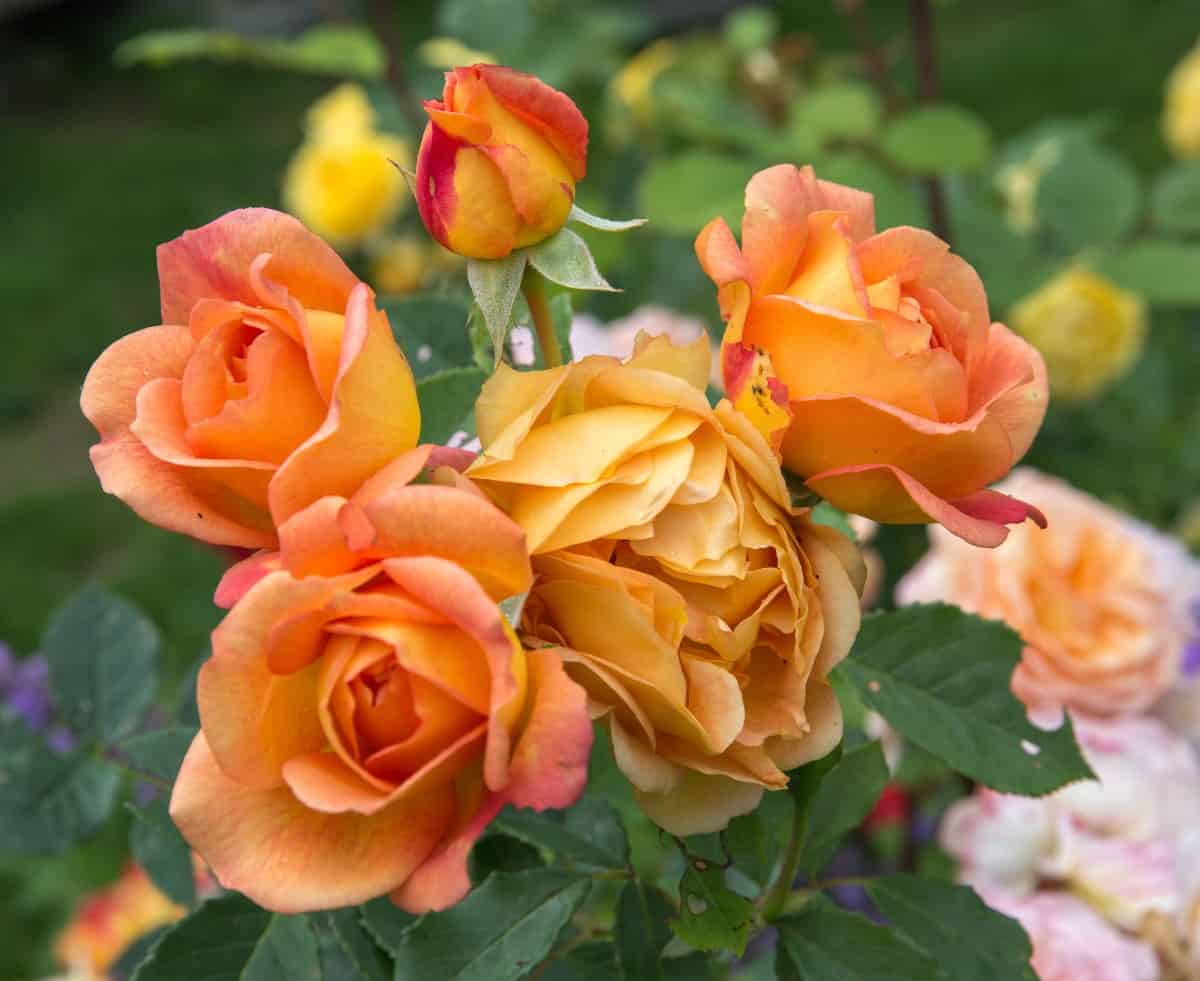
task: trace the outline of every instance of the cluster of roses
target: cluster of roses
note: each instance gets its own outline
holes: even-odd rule
[[[741,247],[720,220],[698,237],[699,260],[717,283],[727,329],[720,359],[728,398],[713,408],[705,395],[711,360],[706,338],[688,347],[642,337],[628,361],[599,356],[534,372],[499,366],[475,404],[480,454],[419,444],[420,414],[412,373],[383,312],[335,252],[289,216],[260,208],[233,212],[158,249],[163,323],[120,338],[95,363],[83,387],[82,408],[102,436],[91,457],[104,487],[151,522],[214,544],[258,550],[228,570],[215,595],[227,612],[197,683],[202,727],[178,775],[170,812],[222,883],[277,911],[341,907],[384,894],[411,911],[445,908],[467,893],[469,848],[502,807],[566,807],[585,785],[593,719],[609,728],[616,760],[649,816],[677,835],[717,830],[787,782],[787,770],[824,755],[841,739],[841,712],[826,679],[858,631],[863,565],[855,544],[793,504],[783,467],[836,506],[886,522],[938,522],[970,543],[993,546],[1035,509],[985,487],[1008,472],[1032,442],[1046,408],[1046,378],[1037,352],[989,317],[984,290],[973,270],[930,233],[906,227],[875,234],[870,195],[817,180],[810,171],[782,165],[760,173],[748,184]],[[453,71],[422,142],[414,190],[427,227],[448,249],[491,259],[542,240],[563,226],[586,163],[587,124],[570,99],[528,76],[493,65]]]
[[[1033,964],[1040,977],[1132,981],[1195,976],[1200,967],[1200,835],[1194,817],[1200,806],[1200,565],[1181,543],[1055,479],[1023,467],[1000,485],[1005,491],[1035,499],[1051,523],[1046,533],[1015,529],[1004,548],[980,553],[939,529],[931,529],[932,549],[897,585],[896,596],[903,603],[945,600],[985,617],[1003,620],[1019,632],[1026,644],[1012,687],[1035,719],[1050,723],[1069,710],[1080,745],[1099,781],[1078,782],[1037,800],[981,789],[950,807],[941,828],[941,844],[959,863],[960,876],[996,908],[1021,920],[1033,943]]]

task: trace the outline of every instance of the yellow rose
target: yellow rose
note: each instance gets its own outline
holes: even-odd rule
[[[1039,350],[1045,360],[1053,395],[1067,399],[1087,399],[1126,373],[1139,356],[1147,329],[1145,302],[1136,294],[1122,290],[1107,280],[1083,268],[1074,267],[1060,274],[1013,307],[1011,319],[1016,330]]]
[[[388,239],[371,258],[368,278],[380,293],[404,294],[417,291],[423,286],[434,262],[431,248],[427,242],[410,236]]]
[[[631,781],[644,811],[660,825],[675,834],[711,832],[756,806],[764,790],[786,787],[786,771],[828,753],[841,737],[841,713],[826,676],[847,653],[858,629],[863,567],[857,548],[835,530],[814,523],[808,510],[792,510],[782,472],[764,437],[726,401],[711,409],[704,395],[710,359],[707,337],[683,348],[642,335],[629,362],[598,356],[547,371],[517,372],[503,367],[485,386],[476,409],[482,452],[468,473],[524,529],[538,579],[525,607],[524,630],[545,643],[565,646],[568,671],[589,693],[593,715],[609,725],[617,763]]]
[[[1200,157],[1200,45],[1197,45],[1177,64],[1168,77],[1166,84],[1163,122],[1164,136],[1169,147],[1175,155],[1184,158]]]
[[[394,219],[409,198],[403,177],[393,164],[409,167],[413,158],[407,141],[375,131],[375,116],[361,87],[345,84],[323,98],[309,110],[306,129],[307,139],[290,161],[285,177],[283,192],[286,207],[314,231],[340,247],[353,246],[381,230]]]

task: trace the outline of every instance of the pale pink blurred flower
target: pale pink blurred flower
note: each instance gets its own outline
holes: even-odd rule
[[[1160,976],[1158,958],[1151,946],[1125,936],[1078,898],[1062,892],[1044,891],[1019,897],[996,890],[980,892],[985,901],[996,910],[1018,920],[1029,936],[1033,949],[1031,964],[1041,981],[1154,981]]]
[[[943,847],[959,861],[961,878],[975,886],[1019,895],[1030,893],[1046,881],[1062,883],[1112,921],[1130,930],[1138,929],[1150,913],[1177,916],[1191,900],[1180,879],[1181,841],[1200,811],[1200,767],[1190,746],[1156,719],[1132,717],[1100,720],[1074,715],[1073,720],[1081,749],[1100,781],[1077,782],[1042,798],[1023,798],[983,789],[949,808],[940,833]]]
[[[1013,690],[1038,717],[1050,719],[1065,707],[1101,716],[1145,711],[1177,680],[1193,630],[1192,601],[1200,592],[1200,566],[1179,542],[1052,477],[1022,467],[996,489],[1032,503],[1045,513],[1050,523],[1044,531],[1029,523],[1014,528],[1004,546],[988,550],[973,548],[938,526],[930,526],[930,551],[897,586],[898,603],[945,601],[982,616],[1003,620],[1020,633],[1026,644],[1022,661],[1013,678]]]

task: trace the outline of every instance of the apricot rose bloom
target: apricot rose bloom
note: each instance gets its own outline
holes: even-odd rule
[[[793,511],[779,464],[763,436],[726,401],[713,410],[704,396],[710,361],[707,337],[683,348],[642,335],[629,362],[599,355],[546,371],[517,372],[502,366],[483,389],[475,411],[482,452],[467,474],[524,528],[537,580],[525,606],[524,629],[544,643],[565,647],[566,671],[588,690],[593,715],[607,720],[618,765],[629,778],[647,815],[676,835],[715,831],[756,806],[764,790],[786,787],[786,771],[828,753],[841,737],[841,714],[827,674],[847,653],[858,629],[863,569],[857,549],[837,531],[814,523],[808,510]]]
[[[80,406],[102,438],[90,455],[104,490],[121,498],[146,521],[215,544],[255,548],[275,546],[277,526],[324,495],[349,495],[386,463],[416,445],[421,422],[412,372],[368,286],[360,282],[331,248],[289,216],[267,208],[236,210],[157,249],[163,322],[116,340],[94,363],[84,383]]]
[[[1027,527],[1015,529],[1005,547],[982,555],[939,528],[930,529],[931,550],[897,586],[898,603],[944,600],[983,616],[1003,620],[1021,634],[1026,646],[1012,683],[1015,693],[1030,709],[1049,718],[1063,707],[1103,716],[1140,712],[1151,706],[1178,678],[1184,649],[1195,631],[1191,607],[1200,590],[1200,567],[1180,543],[1053,478],[1022,467],[1000,488],[1030,501],[1046,513],[1051,525],[1044,532]]]
[[[470,888],[466,864],[471,845],[504,804],[541,809],[571,804],[583,788],[592,736],[584,692],[566,677],[557,651],[524,651],[496,601],[529,588],[532,576],[521,530],[456,473],[439,464],[425,482],[415,482],[431,465],[461,452],[425,446],[403,455],[364,484],[351,498],[324,496],[281,525],[279,553],[260,553],[230,570],[218,591],[218,602],[235,605],[213,635],[213,653],[199,674],[198,697],[202,726],[181,768],[170,805],[173,818],[222,883],[272,910],[288,912],[354,905],[385,893],[410,912],[440,909],[457,902]]]
[[[1047,405],[1047,377],[1038,351],[1001,324],[991,322],[984,287],[973,269],[930,232],[906,226],[875,233],[872,196],[860,191],[816,179],[811,169],[782,165],[757,173],[747,186],[740,249],[724,219],[713,220],[695,241],[700,263],[716,284],[726,326],[721,365],[728,397],[781,447],[785,467],[807,480],[807,486],[839,508],[887,523],[938,523],[975,545],[995,546],[1005,539],[1008,524],[1041,517],[1025,504],[986,489],[1020,461],[1041,425]]]
[[[514,249],[536,244],[562,228],[574,201],[574,186],[586,173],[588,123],[570,98],[532,76],[497,65],[479,64],[447,72],[442,99],[425,102],[429,119],[417,157],[416,196],[421,216],[431,235],[449,250],[473,258],[504,258]]]

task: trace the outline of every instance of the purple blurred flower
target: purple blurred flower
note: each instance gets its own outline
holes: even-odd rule
[[[62,725],[53,725],[54,713],[50,694],[48,665],[44,657],[36,653],[22,659],[15,658],[9,646],[0,642],[0,704],[21,719],[33,732],[45,732],[50,746],[58,752],[66,752],[72,748],[74,741],[69,731]]]

